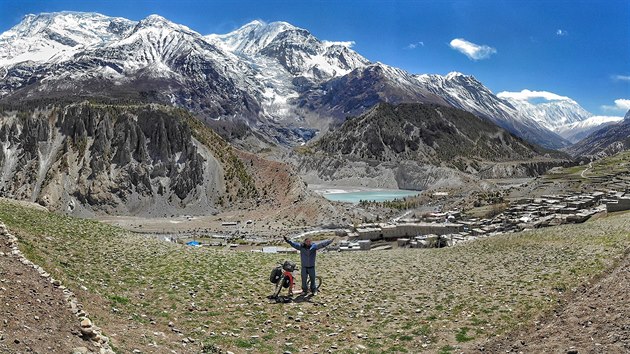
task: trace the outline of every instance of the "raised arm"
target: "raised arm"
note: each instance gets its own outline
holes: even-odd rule
[[[326,240],[319,243],[314,244],[314,248],[317,250],[318,249],[322,249],[326,247],[332,243],[333,241],[333,239],[329,239],[331,240]]]
[[[284,240],[290,245],[297,250],[300,250],[301,246],[301,244],[296,242],[292,241],[285,236],[284,235]]]

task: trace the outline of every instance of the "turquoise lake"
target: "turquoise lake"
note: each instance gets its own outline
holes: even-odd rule
[[[362,200],[375,201],[379,202],[386,201],[390,201],[396,199],[401,199],[405,197],[414,196],[418,195],[420,191],[404,190],[379,190],[377,191],[359,191],[353,192],[331,193],[322,193],[323,196],[329,200],[342,202],[357,203]]]

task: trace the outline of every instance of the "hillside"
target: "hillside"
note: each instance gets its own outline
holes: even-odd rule
[[[179,109],[155,105],[88,103],[31,103],[2,107],[0,114],[0,140],[4,148],[0,152],[0,184],[2,196],[36,202],[53,210],[84,216],[99,214],[139,215],[158,217],[189,213],[206,215],[228,209],[289,205],[312,198],[299,178],[287,165],[250,157],[234,148],[189,113]],[[275,166],[275,175],[265,172],[269,165]]]
[[[76,293],[85,310],[111,340],[112,348],[119,352],[156,352],[211,353],[219,350],[264,352],[341,350],[367,352],[466,352],[494,337],[528,325],[540,317],[560,310],[595,279],[616,265],[630,246],[629,219],[622,215],[577,225],[570,225],[488,238],[445,249],[419,250],[411,249],[364,253],[320,253],[319,274],[325,278],[320,295],[308,301],[285,304],[270,303],[265,297],[272,291],[267,274],[283,256],[189,247],[142,237],[92,221],[43,212],[0,201],[0,218],[19,240],[20,248],[29,259],[40,265]],[[598,332],[592,334],[606,353],[622,350],[624,342],[607,342],[610,332]],[[20,279],[17,273],[6,273],[1,276],[13,282]],[[12,336],[3,343],[15,349]],[[18,312],[20,316],[29,316],[29,312]],[[303,336],[305,330],[313,335]]]
[[[488,121],[461,110],[433,104],[381,104],[364,115],[349,119],[339,128],[326,134],[309,147],[297,150],[300,154],[300,171],[310,181],[319,179],[337,181],[353,175],[357,178],[378,179],[378,174],[387,175],[381,182],[405,188],[423,189],[443,183],[461,184],[476,178],[494,178],[536,176],[555,166],[568,163],[568,157],[561,153],[546,150],[530,144]]]
[[[603,157],[613,155],[618,152],[626,150],[630,148],[630,110],[621,122],[611,124],[594,132],[569,148],[568,152],[575,156],[586,156]]]

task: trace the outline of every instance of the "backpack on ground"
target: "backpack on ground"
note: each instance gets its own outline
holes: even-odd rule
[[[273,269],[270,275],[270,282],[276,284],[280,279],[282,275],[282,269],[279,267],[277,267]]]

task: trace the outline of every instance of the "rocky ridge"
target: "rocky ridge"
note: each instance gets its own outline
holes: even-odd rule
[[[297,164],[308,183],[340,182],[357,178],[370,187],[424,189],[450,185],[463,185],[482,178],[530,177],[540,175],[550,168],[569,163],[567,155],[550,152],[525,142],[491,123],[464,111],[438,105],[406,104],[393,105],[381,104],[362,116],[347,120],[338,130],[330,132],[311,145],[296,150],[299,156]]]
[[[85,103],[34,105],[29,108],[3,107],[0,128],[0,190],[3,196],[36,202],[52,210],[88,216],[100,213],[158,216],[187,213],[206,215],[230,208],[259,206],[271,201],[291,203],[295,200],[306,200],[312,197],[305,188],[293,188],[304,184],[285,164],[249,158],[246,166],[241,158],[243,155],[185,111],[156,105],[117,105]],[[287,176],[281,184],[270,183],[275,176],[259,173],[268,164],[276,164],[278,170],[286,171]],[[287,191],[293,191],[290,198],[285,197]]]

